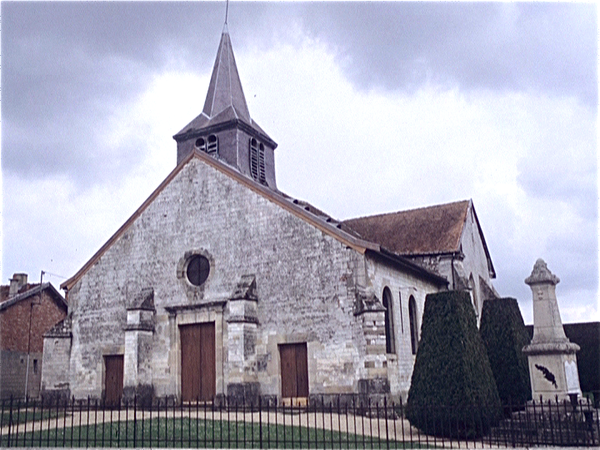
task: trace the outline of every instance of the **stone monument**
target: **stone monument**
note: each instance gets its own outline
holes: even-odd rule
[[[557,276],[551,273],[543,259],[538,259],[535,264],[532,273],[525,281],[532,289],[534,320],[534,333],[531,343],[523,348],[523,352],[527,355],[531,382],[533,400],[565,400],[569,398],[569,394],[581,396],[581,392],[578,375],[576,353],[580,348],[577,344],[571,343],[565,335],[557,304],[555,289],[560,280]]]

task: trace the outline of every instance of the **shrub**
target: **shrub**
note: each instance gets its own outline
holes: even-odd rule
[[[492,372],[494,376],[499,396],[503,404],[521,406],[531,399],[531,390],[527,357],[522,353],[522,348],[530,342],[516,299],[512,298],[502,298],[500,299],[486,300],[483,305],[480,327],[480,333],[486,349]]]
[[[479,436],[489,430],[501,417],[500,401],[484,347],[477,328],[475,315],[468,292],[449,291],[430,295],[426,298],[421,331],[421,340],[415,362],[407,404],[406,415],[411,424],[427,434],[449,437],[472,438]]]

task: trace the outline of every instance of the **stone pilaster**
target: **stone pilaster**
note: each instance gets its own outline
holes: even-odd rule
[[[365,376],[358,380],[358,385],[359,393],[369,396],[384,394],[389,394],[390,390],[388,375],[386,348],[385,323],[385,308],[373,292],[359,287],[356,292],[355,315],[360,322],[362,327],[366,344],[366,350],[364,358],[364,372]]]
[[[570,342],[564,332],[556,298],[555,288],[560,280],[557,276],[551,273],[542,259],[537,259],[531,275],[524,281],[532,289],[534,320],[534,334],[531,343],[523,348],[523,352],[527,355],[529,367],[533,399],[553,400],[557,397],[561,399],[567,398],[569,394],[581,394],[577,368],[576,352],[580,349],[578,345]]]
[[[260,393],[260,389],[256,371],[256,348],[258,321],[257,306],[258,300],[256,293],[256,281],[254,275],[243,275],[228,303],[228,315],[226,320],[228,329],[228,343],[227,347],[228,355],[228,368],[229,372],[227,388],[228,401],[237,404],[246,404],[257,403]]]
[[[154,292],[152,288],[142,290],[127,310],[127,324],[125,330],[125,343],[123,393],[125,400],[132,400],[136,395],[138,404],[148,404],[154,396],[154,388],[152,382],[151,356],[153,335],[155,330],[154,317],[156,312],[154,305]]]

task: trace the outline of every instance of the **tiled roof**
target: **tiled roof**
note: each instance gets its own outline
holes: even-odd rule
[[[8,290],[6,291],[7,295],[5,298],[4,296],[5,290],[4,288],[8,286],[2,286],[2,300],[0,303],[0,311],[4,310],[17,303],[38,294],[41,291],[47,291],[55,300],[60,306],[67,310],[67,304],[64,298],[51,283],[46,282],[41,285],[39,284],[28,284],[22,287],[17,295],[8,298]]]
[[[2,285],[0,288],[0,303],[9,300],[10,285]],[[39,283],[26,283],[19,288],[17,295],[25,293],[38,286],[39,286]]]
[[[392,213],[370,216],[347,220],[342,222],[342,230],[352,230],[365,240],[377,243],[388,250],[401,255],[417,255],[447,253],[455,252],[460,250],[460,240],[469,207],[470,200],[457,202]]]

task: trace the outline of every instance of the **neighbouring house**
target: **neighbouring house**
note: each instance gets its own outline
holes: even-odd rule
[[[478,312],[485,297],[496,295],[490,281],[495,272],[471,201],[424,209],[404,222],[430,224],[432,244],[423,228],[413,246],[397,247],[407,230],[400,228],[401,212],[389,223],[376,219],[382,229],[372,233],[362,225],[371,219],[339,222],[305,202],[291,198],[276,188],[274,151],[277,145],[250,117],[238,73],[229,35],[226,29],[222,34],[203,112],[173,137],[177,143],[177,166],[151,195],[81,269],[60,286],[67,292],[69,316],[48,333],[45,342],[43,385],[45,394],[100,398],[114,404],[129,396],[144,401],[157,397],[181,401],[280,402],[315,402],[332,395],[344,398],[357,394],[374,398],[385,396],[406,398],[419,339],[420,322],[426,295],[451,288],[470,290]]]
[[[21,273],[15,273],[12,278],[9,285],[0,286],[0,398],[4,399],[12,396],[20,398],[24,397],[26,391],[28,397],[33,398],[39,396],[42,366],[43,335],[58,322],[65,318],[67,314],[67,305],[64,298],[50,283],[36,284],[29,284],[27,274]]]

